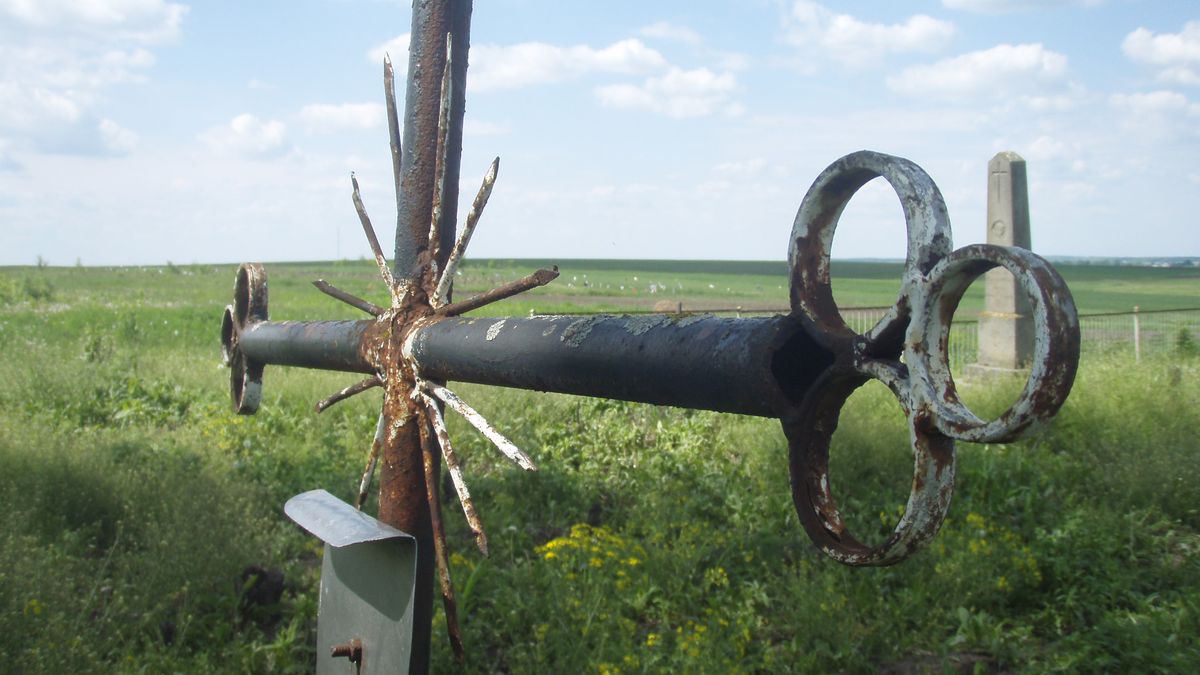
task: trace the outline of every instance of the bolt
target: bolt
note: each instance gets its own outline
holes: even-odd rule
[[[334,658],[347,657],[351,663],[360,664],[362,659],[363,648],[361,639],[355,638],[346,643],[332,646],[330,655]]]

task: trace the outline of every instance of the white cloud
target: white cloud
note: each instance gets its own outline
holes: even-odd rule
[[[1151,116],[1174,115],[1180,114],[1193,116],[1200,115],[1200,104],[1192,102],[1185,96],[1177,92],[1161,90],[1147,93],[1121,94],[1115,94],[1111,96],[1110,101],[1114,107],[1125,110],[1137,116]]]
[[[850,65],[861,65],[875,61],[889,53],[930,52],[944,49],[956,32],[954,24],[924,15],[913,15],[900,24],[869,23],[847,14],[840,14],[820,4],[806,0],[798,0],[792,4],[790,11],[784,18],[785,41],[815,56],[826,56]]]
[[[48,125],[69,124],[76,122],[82,115],[81,106],[73,99],[61,93],[45,88],[14,81],[0,82],[0,129],[22,133],[27,133]]]
[[[367,54],[367,59],[376,64],[382,64],[385,55],[390,55],[397,76],[402,72],[407,72],[408,55],[410,39],[410,33],[405,33],[371,49]]]
[[[597,87],[595,92],[602,104],[613,108],[646,110],[674,118],[683,118],[705,116],[721,112],[728,114],[739,114],[742,108],[729,100],[736,87],[736,78],[730,73],[717,74],[705,68],[687,70],[672,68],[662,76],[648,78],[640,85],[621,84]]]
[[[1083,98],[1088,95],[1084,87],[1075,83],[1067,83],[1061,91],[1044,94],[1023,94],[1018,97],[1017,101],[1035,112],[1060,112],[1072,110],[1078,106]]]
[[[1056,187],[1056,191],[1065,203],[1084,203],[1094,201],[1097,197],[1101,196],[1101,190],[1095,183],[1087,181],[1071,180],[1060,182]]]
[[[687,27],[673,24],[663,21],[643,27],[638,31],[643,37],[677,41],[692,45],[700,45],[704,39],[695,31]]]
[[[13,146],[35,151],[72,154],[123,153],[133,149],[135,134],[103,118],[102,109],[112,85],[145,82],[147,70],[155,64],[156,56],[145,47],[177,39],[187,6],[155,0],[0,0],[0,133],[6,133]]]
[[[310,133],[334,133],[344,130],[360,130],[373,129],[383,125],[386,118],[386,112],[383,104],[367,103],[345,103],[341,104],[312,104],[304,106],[300,111],[298,117]]]
[[[623,74],[643,74],[667,68],[668,63],[662,55],[639,40],[630,38],[599,49],[583,45],[563,47],[537,42],[531,42],[505,46],[481,44],[472,46],[470,56],[472,70],[467,82],[470,88],[482,91],[514,88],[562,81],[596,73]]]
[[[729,71],[739,71],[744,70],[750,67],[752,60],[748,55],[735,52],[714,52],[716,67],[722,70]]]
[[[0,172],[18,171],[22,168],[20,164],[11,153],[11,143],[4,138],[0,138]]]
[[[1166,33],[1156,34],[1142,26],[1127,35],[1122,44],[1123,51],[1132,61],[1159,67],[1158,79],[1165,82],[1188,85],[1200,85],[1200,21],[1189,21],[1179,33]]]
[[[1066,88],[1065,80],[1068,70],[1068,60],[1065,55],[1046,49],[1040,44],[1000,45],[993,48],[969,53],[927,65],[913,66],[886,80],[888,87],[897,92],[914,96],[930,96],[940,98],[975,98],[994,99],[1025,94],[1033,94],[1047,88]],[[1061,107],[1062,101],[1055,102],[1053,97],[1036,96],[1028,100],[1044,107]]]
[[[659,52],[646,46],[641,40],[629,38],[602,48],[579,45],[564,47],[538,42],[531,42],[508,45],[474,44],[470,48],[468,87],[478,91],[508,89],[563,81],[596,73],[621,74],[643,74],[666,68],[669,64]],[[374,63],[382,63],[385,54],[391,54],[398,86],[402,86],[407,67],[410,34],[403,34],[367,51],[367,58]]]
[[[952,9],[985,13],[1001,13],[1026,10],[1043,9],[1049,9],[1057,7],[1078,6],[1092,7],[1102,5],[1104,0],[942,0],[943,6]]]
[[[185,5],[154,0],[0,0],[0,14],[7,15],[28,29],[39,30],[52,30],[57,34],[85,35],[105,41],[131,41],[141,43],[155,43],[175,39],[188,9]]]
[[[1075,154],[1073,148],[1056,138],[1049,136],[1039,136],[1029,143],[1021,150],[1021,154],[1027,160],[1033,162],[1048,162],[1054,160],[1060,160]]]
[[[750,178],[756,177],[763,173],[768,166],[768,161],[762,157],[755,157],[750,159],[738,161],[724,162],[715,165],[712,170],[714,174],[725,177]]]
[[[108,119],[102,119],[98,126],[102,144],[108,151],[114,154],[126,154],[133,151],[137,143],[137,135],[133,132]]]
[[[736,87],[735,77],[729,71],[746,65],[745,57],[734,54],[718,54],[719,61],[729,66],[719,74],[707,68],[684,69],[671,64],[662,54],[636,38],[627,38],[603,47],[584,45],[560,46],[539,42],[530,42],[507,45],[476,44],[471,47],[468,87],[477,91],[512,89],[573,80],[596,75],[645,76],[641,83],[608,84],[596,87],[593,92],[603,105],[616,108],[647,110],[676,118],[703,116],[716,113],[741,114],[742,106],[729,98]],[[691,29],[663,22],[641,28],[640,34],[698,44],[703,40]],[[511,130],[506,126],[468,120],[464,132],[473,135],[507,134]],[[373,59],[382,58],[384,51],[407,50],[408,35],[403,35],[370,51],[368,56]]]
[[[267,159],[277,157],[287,153],[290,149],[286,133],[286,125],[280,120],[261,120],[252,114],[244,113],[233,118],[229,124],[211,129],[201,134],[200,139],[203,143],[216,152],[260,159]]]

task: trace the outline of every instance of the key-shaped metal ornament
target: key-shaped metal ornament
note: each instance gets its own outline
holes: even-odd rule
[[[412,669],[427,670],[432,567],[436,558],[452,645],[461,654],[437,493],[439,465],[444,460],[480,550],[486,555],[487,540],[441,418],[445,407],[460,413],[518,465],[531,470],[535,463],[444,385],[454,380],[779,418],[788,441],[793,498],[801,523],[818,548],[850,565],[888,565],[910,556],[937,532],[949,506],[954,478],[954,440],[1000,443],[1028,433],[1057,413],[1070,391],[1079,357],[1079,328],[1074,304],[1063,280],[1046,261],[1027,250],[983,245],[953,250],[949,218],[940,192],[926,173],[908,160],[865,151],[843,157],[820,174],[803,200],[789,239],[791,313],[772,317],[726,318],[702,315],[479,317],[462,314],[555,279],[558,270],[544,270],[466,301],[450,302],[454,273],[491,192],[498,166],[494,161],[456,240],[452,215],[457,197],[457,149],[460,144],[471,2],[465,0],[414,3],[403,153],[390,62],[385,62],[385,94],[399,214],[395,266],[389,269],[354,180],[352,198],[390,297],[386,307],[356,298],[318,279],[318,289],[369,314],[364,321],[271,322],[268,317],[266,270],[259,264],[243,264],[237,273],[233,303],[223,316],[221,336],[234,410],[245,415],[257,411],[266,365],[289,365],[360,373],[369,376],[317,404],[318,411],[372,387],[383,387],[384,401],[360,495],[360,508],[377,461],[381,466],[380,521],[416,535],[417,552]],[[843,403],[858,386],[879,379],[893,391],[907,419],[914,461],[912,486],[905,510],[888,539],[875,547],[860,542],[848,531],[836,505],[829,469],[829,447]],[[984,422],[959,401],[946,352],[952,315],[970,283],[996,266],[1009,270],[1031,300],[1036,330],[1036,347],[1029,378],[1018,400],[996,419]],[[849,329],[833,299],[830,278],[831,245],[839,217],[857,190],[881,176],[899,195],[907,228],[906,262],[896,303],[873,328],[861,335]]]
[[[596,396],[780,418],[789,443],[795,507],[809,535],[822,550],[843,563],[861,565],[892,564],[913,553],[938,530],[948,507],[954,479],[954,440],[997,442],[1016,440],[1053,416],[1069,394],[1078,361],[1079,335],[1075,306],[1065,283],[1049,263],[1027,250],[976,244],[953,251],[950,224],[942,196],[928,174],[907,160],[864,150],[838,160],[818,177],[800,206],[789,245],[791,314],[764,318],[725,318],[666,314],[627,316],[448,317],[431,314],[418,320],[403,344],[420,377],[428,381],[459,381]],[[835,504],[828,468],[828,448],[843,403],[856,388],[874,378],[891,388],[908,420],[914,461],[912,488],[904,514],[890,539],[874,548],[861,543],[848,532]],[[946,352],[952,315],[970,282],[997,266],[1009,270],[1032,300],[1037,339],[1031,374],[1018,400],[994,421],[981,420],[958,399]],[[244,413],[254,408],[263,365],[278,364],[383,374],[389,367],[368,344],[383,318],[353,322],[266,322],[266,279],[257,265],[246,265],[238,274],[237,297],[223,328],[228,360],[234,367],[234,407]],[[829,254],[839,216],[857,189],[875,177],[884,177],[900,197],[908,232],[908,248],[898,301],[874,327],[860,336],[848,327],[832,298]]]

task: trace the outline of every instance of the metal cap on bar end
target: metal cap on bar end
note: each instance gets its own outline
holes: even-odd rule
[[[230,390],[233,408],[239,414],[252,414],[257,411],[261,398],[262,375],[265,364],[249,358],[240,347],[241,336],[253,325],[268,320],[267,282],[265,268],[259,263],[244,263],[239,268],[235,279],[234,304],[226,307],[222,320],[221,337],[223,361],[230,370]]]

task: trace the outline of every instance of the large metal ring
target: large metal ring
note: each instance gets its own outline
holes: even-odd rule
[[[830,262],[833,239],[838,221],[847,204],[860,188],[874,178],[883,177],[898,194],[904,214],[907,231],[906,265],[897,302],[864,337],[869,344],[868,351],[876,351],[889,342],[897,356],[909,316],[909,308],[906,301],[910,288],[943,257],[953,249],[949,218],[943,197],[931,178],[920,167],[908,160],[871,151],[860,151],[837,160],[820,174],[804,198],[793,225],[789,247],[790,279],[790,300],[793,313],[812,323],[813,337],[829,347],[855,336],[841,315],[833,298],[830,273]]]
[[[899,360],[911,316],[911,296],[925,281],[925,275],[952,249],[952,236],[945,202],[931,178],[918,166],[907,160],[864,150],[841,158],[820,174],[804,198],[793,227],[790,248],[792,308],[813,338],[835,354],[835,362],[814,385],[797,408],[784,416],[783,427],[789,442],[791,478],[795,508],[809,536],[825,553],[844,563],[854,565],[887,565],[903,560],[936,533],[945,517],[953,487],[955,459],[953,441],[938,433],[928,418],[909,404],[907,372]],[[853,391],[871,378],[883,380],[896,394],[907,417],[914,456],[914,479],[905,511],[887,541],[875,548],[861,543],[848,531],[834,500],[828,469],[829,446],[842,406]],[[847,326],[833,299],[829,266],[833,237],[840,215],[857,190],[876,177],[884,177],[899,195],[907,228],[906,265],[897,302],[871,330],[860,336]]]
[[[253,325],[268,319],[267,287],[266,271],[261,264],[245,263],[239,267],[235,281],[234,304],[226,307],[222,321],[221,336],[223,360],[226,366],[230,368],[230,390],[233,409],[239,414],[254,414],[257,410],[261,399],[262,375],[265,364],[249,358],[240,347],[241,336]]]
[[[954,441],[940,434],[929,432],[929,421],[905,409],[914,459],[914,473],[910,493],[903,514],[886,542],[874,547],[862,543],[849,532],[834,499],[829,473],[829,448],[841,409],[851,393],[870,378],[852,370],[830,369],[812,388],[802,404],[781,421],[789,443],[791,480],[794,504],[801,522],[812,541],[826,554],[844,564],[878,566],[894,564],[903,560],[919,549],[937,533],[949,507],[954,486],[955,466]]]

